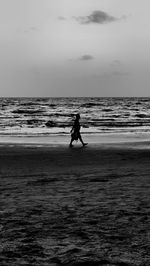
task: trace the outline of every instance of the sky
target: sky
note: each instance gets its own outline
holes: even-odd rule
[[[95,97],[150,96],[149,88],[150,86],[150,18],[149,14],[150,4],[150,0],[39,0],[0,0],[0,97],[32,96],[47,97],[82,97],[87,96]]]

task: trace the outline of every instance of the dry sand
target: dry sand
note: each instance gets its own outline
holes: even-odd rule
[[[145,149],[149,143],[144,143],[112,144],[98,145],[94,144],[84,148],[77,147],[70,149],[65,145],[53,145],[37,147],[36,145],[27,146],[19,145],[0,145],[0,266],[34,265],[49,266],[96,266],[101,265],[110,266],[125,266],[129,265],[142,266],[150,266],[150,149]]]

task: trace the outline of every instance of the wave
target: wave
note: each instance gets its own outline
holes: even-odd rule
[[[139,113],[139,114],[134,115],[139,118],[150,118],[150,114]]]
[[[45,123],[46,127],[56,127],[56,123],[53,121],[49,121]]]
[[[69,113],[55,112],[57,113],[52,113],[48,114],[49,116],[58,117],[69,117],[67,118],[71,117],[74,117],[75,115],[76,114]]]
[[[33,119],[28,120],[26,121],[27,125],[41,125],[43,122],[43,120]]]
[[[112,112],[114,110],[109,108],[105,108],[101,110],[104,112]]]
[[[82,107],[86,107],[87,108],[97,106],[103,106],[103,103],[99,103],[89,102],[90,103],[85,103],[80,106]]]
[[[56,128],[56,132],[57,130],[57,128],[71,128],[73,124],[73,121],[67,121],[53,120],[39,119],[34,118],[32,119],[23,119],[9,120],[9,119],[2,122],[0,122],[0,128],[6,128],[4,129],[11,128],[9,127],[15,128],[16,126],[20,128],[26,127],[45,128]],[[90,121],[84,121],[83,125],[82,123],[81,125],[81,129],[84,128],[93,128],[97,129],[98,128],[102,130],[104,128],[105,130],[111,128],[131,127],[133,128],[146,126],[150,126],[150,119],[147,119],[147,121],[141,119],[137,120],[129,121],[116,121],[115,119],[111,119],[107,118],[105,119],[94,119]]]
[[[71,255],[70,253],[69,255],[67,251],[65,255],[64,253],[65,260],[63,262],[63,256],[59,258],[60,257],[52,257],[50,261],[56,265],[71,266],[101,266],[99,265],[108,266],[135,266],[135,262],[133,265],[133,261],[127,262],[126,260],[114,259],[106,259],[105,257],[100,259],[100,258],[95,259],[91,257],[90,259],[88,252],[87,255],[87,259],[86,257],[79,260],[80,259],[75,259],[71,258],[74,256],[71,256],[73,252],[81,253],[82,255],[82,251],[80,249],[74,248],[75,249],[70,251]],[[69,259],[70,257],[70,261]],[[79,258],[79,255],[78,256]]]
[[[43,110],[35,109],[37,110],[25,109],[16,109],[18,110],[13,110],[12,113],[17,114],[31,114],[32,115],[33,114],[45,112]]]
[[[23,134],[24,131],[31,133],[40,131],[43,132],[43,130],[50,133],[59,131],[69,132],[73,123],[74,115],[79,111],[81,115],[81,125],[84,132],[106,132],[124,130],[125,131],[131,130],[135,132],[140,129],[141,130],[150,130],[150,115],[149,106],[150,98],[2,98],[0,100],[0,131],[12,133],[12,131],[18,132]]]

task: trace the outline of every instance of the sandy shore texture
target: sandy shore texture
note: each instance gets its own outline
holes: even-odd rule
[[[141,143],[125,144],[110,144],[100,145],[92,144],[84,148],[76,147],[70,150],[67,145],[41,146],[5,145],[0,145],[0,266],[7,266],[28,266],[101,266],[150,266],[150,149],[146,149],[147,145]]]

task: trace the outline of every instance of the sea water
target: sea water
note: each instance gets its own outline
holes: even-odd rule
[[[80,113],[81,117],[80,124],[81,122],[81,132],[84,134],[95,134],[124,133],[139,133],[150,132],[150,98],[94,98],[96,97],[91,98],[87,97],[79,98],[38,98],[0,98],[0,135],[15,136],[34,136],[65,135],[70,134],[70,129],[73,123],[76,113]]]

